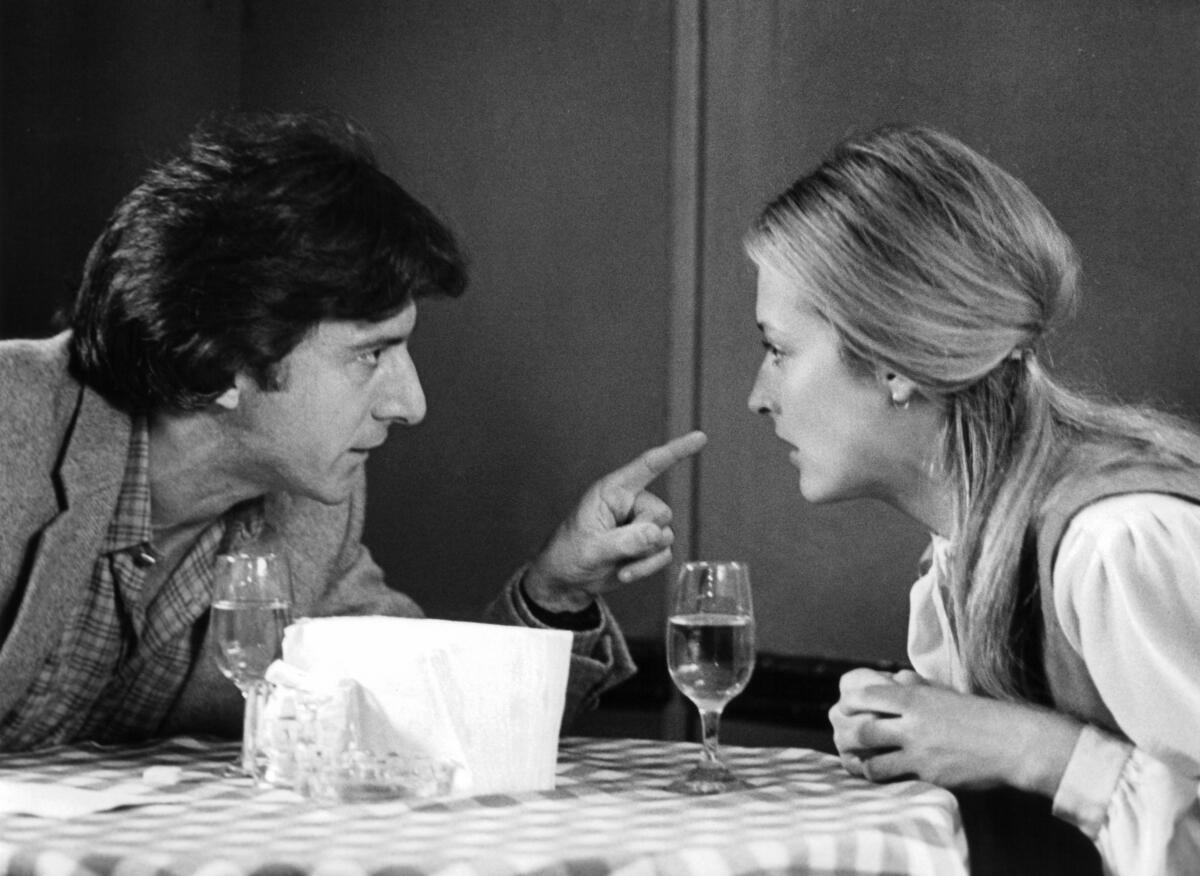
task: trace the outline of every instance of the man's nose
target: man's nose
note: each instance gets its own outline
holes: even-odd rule
[[[426,415],[426,400],[415,364],[406,349],[397,353],[387,365],[388,373],[384,374],[380,397],[375,407],[374,415],[379,419],[398,421],[406,425],[413,426],[421,422]]]

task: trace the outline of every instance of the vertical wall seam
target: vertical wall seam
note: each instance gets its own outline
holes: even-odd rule
[[[675,0],[673,7],[673,31],[670,181],[671,185],[670,240],[671,287],[669,305],[669,355],[667,381],[668,431],[672,437],[700,426],[700,361],[701,318],[704,71],[704,0]],[[694,552],[698,535],[699,459],[675,467],[668,475],[667,492],[674,512],[675,562],[688,559]],[[689,710],[675,691],[661,719],[664,738],[683,738],[687,733]],[[667,607],[675,571],[674,566],[667,575],[664,603]]]
[[[699,338],[700,332],[702,119],[703,105],[703,0],[676,0],[673,6],[673,81],[671,179],[671,289],[669,305],[668,430],[673,437],[699,425]],[[697,531],[695,518],[698,460],[674,468],[669,476],[668,493],[675,512],[676,557],[685,558],[693,547]]]
[[[696,21],[695,78],[696,93],[694,107],[695,118],[694,235],[695,244],[693,254],[694,273],[691,363],[692,371],[692,422],[695,429],[703,425],[703,362],[704,298],[705,206],[707,103],[706,98],[707,50],[707,18],[705,14],[708,0],[698,0]],[[700,551],[700,521],[699,506],[703,481],[700,477],[701,462],[697,457],[692,464],[692,486],[690,496],[689,545],[692,551]]]

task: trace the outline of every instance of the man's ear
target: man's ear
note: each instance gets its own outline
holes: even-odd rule
[[[907,406],[917,393],[917,386],[914,381],[900,374],[893,372],[883,372],[881,377],[885,385],[892,404],[896,406]]]
[[[235,381],[235,385],[226,390],[214,400],[215,404],[227,410],[233,410],[237,408],[240,398],[240,391]]]
[[[244,393],[253,391],[257,386],[253,378],[246,373],[240,371],[234,374],[232,384],[215,399],[214,403],[223,408],[231,411],[237,409]]]

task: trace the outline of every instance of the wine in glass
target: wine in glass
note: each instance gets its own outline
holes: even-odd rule
[[[244,546],[232,553],[218,555],[210,619],[218,669],[237,685],[245,700],[245,708],[240,765],[232,773],[248,775],[256,781],[262,778],[257,747],[259,718],[266,687],[264,677],[269,664],[280,656],[283,633],[291,614],[291,584],[285,557],[279,544],[270,538]]]
[[[746,782],[733,774],[721,760],[718,745],[720,716],[727,703],[743,690],[751,675],[755,659],[755,637],[749,573],[746,563],[731,561],[687,562],[680,567],[670,606],[667,628],[667,656],[669,672],[677,688],[697,706],[701,718],[703,747],[700,761],[689,772],[671,784],[669,790],[690,794],[710,794],[750,787]]]

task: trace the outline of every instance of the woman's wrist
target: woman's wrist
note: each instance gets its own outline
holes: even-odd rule
[[[1030,708],[1020,731],[1021,744],[1014,747],[1014,759],[1010,784],[1018,789],[1053,798],[1061,782],[1084,725],[1074,719],[1060,713],[1040,708]]]

